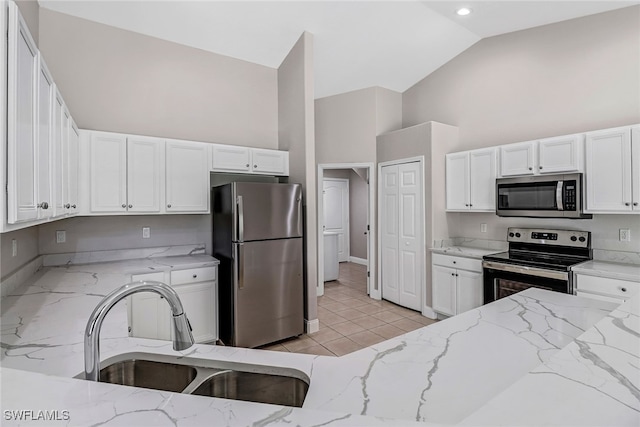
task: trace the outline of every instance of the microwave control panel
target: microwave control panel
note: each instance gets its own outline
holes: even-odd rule
[[[576,181],[565,181],[564,184],[563,198],[564,210],[569,211],[576,211],[576,196],[577,198],[576,190],[577,184],[576,186]]]

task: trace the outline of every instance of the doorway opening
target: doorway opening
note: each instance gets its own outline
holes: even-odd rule
[[[367,293],[371,298],[380,299],[380,293],[376,286],[375,273],[375,171],[373,163],[341,163],[337,164],[318,164],[318,273],[317,296],[324,295],[324,281],[337,280],[340,273],[339,262],[359,264],[366,269],[367,281],[366,285]]]

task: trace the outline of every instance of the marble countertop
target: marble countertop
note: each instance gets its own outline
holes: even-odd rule
[[[476,412],[484,425],[500,422],[502,414],[481,414],[506,391],[533,376],[538,369],[562,369],[577,369],[580,376],[574,387],[592,387],[606,380],[612,385],[604,393],[588,394],[583,402],[571,404],[575,411],[602,406],[605,417],[625,413],[620,424],[637,425],[640,420],[640,399],[629,390],[638,390],[638,352],[640,337],[637,319],[640,308],[629,301],[615,311],[616,304],[535,289],[531,289],[340,358],[196,344],[183,352],[172,351],[170,342],[127,337],[126,304],[118,303],[106,317],[101,334],[101,361],[130,351],[298,369],[310,378],[310,387],[303,409],[211,398],[89,382],[72,378],[83,371],[83,331],[90,313],[104,295],[126,282],[129,274],[177,266],[203,266],[214,261],[192,256],[184,259],[138,260],[44,268],[2,301],[2,332],[1,377],[3,393],[1,402],[3,410],[68,410],[71,422],[59,421],[60,425],[310,425],[449,425],[470,421]],[[555,388],[553,377],[515,390],[519,393],[546,392],[548,384]],[[548,404],[543,412],[552,418],[559,405]],[[603,354],[601,359],[590,356],[597,351]],[[629,323],[620,313],[637,321]],[[527,417],[515,418],[526,425]],[[22,424],[5,419],[7,425]],[[617,342],[623,332],[624,343]],[[561,356],[568,351],[572,357]]]
[[[460,246],[450,246],[446,247],[430,248],[429,250],[434,253],[449,255],[453,255],[463,257],[477,259],[481,260],[483,256],[501,252],[503,252],[503,250],[496,249],[480,248]]]
[[[593,276],[611,278],[636,282],[640,282],[640,265],[600,261],[591,260],[572,267],[571,270],[576,273]]]

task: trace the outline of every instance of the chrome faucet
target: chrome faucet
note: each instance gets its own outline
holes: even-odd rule
[[[103,320],[111,308],[119,301],[134,293],[146,291],[154,292],[162,296],[168,303],[172,311],[173,346],[174,350],[185,350],[194,344],[191,327],[178,295],[171,287],[163,283],[155,281],[140,281],[126,284],[112,292],[103,299],[94,310],[89,319],[86,327],[84,340],[85,370],[85,379],[99,382],[100,372],[100,361],[99,336]]]

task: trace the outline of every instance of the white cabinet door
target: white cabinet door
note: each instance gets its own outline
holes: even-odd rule
[[[423,279],[422,268],[424,262],[422,230],[423,226],[422,215],[422,197],[423,193],[422,176],[420,172],[420,164],[416,162],[400,164],[398,168],[399,190],[399,210],[398,214],[399,220],[399,247],[399,305],[415,310],[422,310]]]
[[[629,127],[624,127],[586,134],[586,178],[585,182],[586,196],[586,211],[590,213],[601,213],[632,212],[632,167],[631,132]]]
[[[501,176],[530,175],[534,173],[534,168],[535,142],[525,142],[500,146],[500,172]]]
[[[65,203],[65,207],[67,214],[72,215],[78,213],[78,201],[79,153],[79,136],[72,122],[71,116],[66,108],[63,111],[63,145],[65,154],[64,173],[66,182],[65,186],[66,192]]]
[[[39,72],[37,48],[15,4],[10,1],[9,6],[8,50],[8,77],[7,144],[8,223],[13,223],[38,219],[37,183],[36,177],[37,167],[36,124],[37,81]]]
[[[207,213],[209,209],[209,171],[207,158],[208,148],[207,144],[177,141],[166,141],[166,213]]]
[[[275,150],[259,149],[251,149],[252,165],[252,172],[254,173],[271,175],[284,176],[288,176],[288,152]]]
[[[489,149],[475,150],[469,152],[469,208],[473,211],[495,211],[495,191],[496,169],[496,152],[494,148]]]
[[[584,134],[577,134],[565,136],[545,139],[538,142],[539,157],[538,172],[542,174],[545,173],[554,173],[578,171],[581,169],[580,161],[582,154],[582,147],[584,144]]]
[[[251,157],[249,148],[243,147],[214,144],[212,148],[212,171],[233,172],[242,172],[246,173],[251,171]]]
[[[195,341],[200,343],[214,341],[218,338],[217,333],[217,327],[216,312],[217,314],[216,289],[215,282],[211,281],[177,286],[173,287],[179,296],[188,319],[192,328],[192,333]]]
[[[53,214],[54,210],[52,196],[52,164],[53,144],[52,140],[53,132],[53,101],[55,94],[53,79],[41,57],[38,78],[38,106],[37,155],[37,176],[38,218],[43,219],[50,218]]]
[[[136,212],[159,213],[161,209],[161,186],[164,173],[163,164],[164,140],[135,136],[137,137],[127,137],[127,212]]]
[[[483,274],[481,273],[462,270],[456,270],[456,314],[458,314],[482,306],[484,298],[483,293]]]
[[[381,283],[382,297],[385,299],[395,303],[399,303],[399,293],[398,289],[399,271],[399,188],[398,165],[389,165],[381,168],[381,194],[379,197],[381,231]]]
[[[433,265],[432,268],[432,300],[433,298],[432,307],[434,311],[451,316],[456,314],[456,270],[450,268],[437,265]]]
[[[170,308],[166,301],[157,294],[150,292],[141,292],[131,295],[127,300],[129,326],[129,335],[134,337],[145,338],[170,340]],[[131,281],[156,281],[167,284],[164,271],[163,272],[151,273],[132,275]]]
[[[54,217],[64,217],[67,213],[64,207],[65,197],[65,189],[66,181],[64,167],[65,167],[63,141],[63,119],[64,103],[58,91],[56,89],[53,106],[53,133],[52,137],[53,149],[53,162],[52,166],[53,170],[53,201]]]
[[[631,170],[632,168],[632,209],[635,211],[640,211],[640,126],[632,128],[632,153],[631,157],[632,165]]]
[[[127,172],[126,167],[127,145],[126,135],[99,133],[92,133],[90,144],[90,172],[91,212],[125,212],[127,207],[126,193],[127,189]]]
[[[469,210],[469,152],[462,152],[460,153],[452,153],[446,155],[446,210]]]

